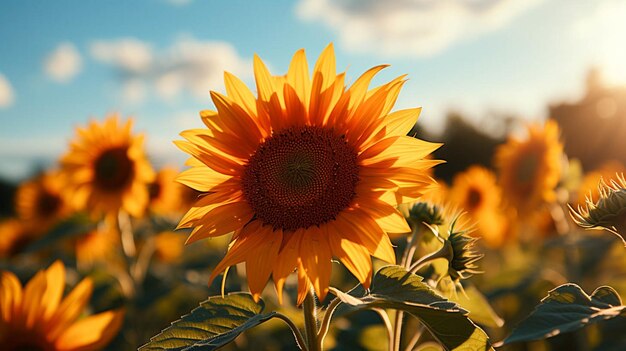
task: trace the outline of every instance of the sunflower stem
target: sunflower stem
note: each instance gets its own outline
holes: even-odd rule
[[[412,264],[412,260],[418,240],[422,231],[420,229],[423,224],[418,224],[414,226],[410,240],[408,242],[403,254],[402,260],[402,264],[408,271]],[[404,312],[400,310],[397,310],[395,315],[394,322],[391,335],[390,348],[391,351],[399,351],[400,347],[401,340],[402,326],[403,322]]]
[[[306,339],[308,347],[308,351],[321,351],[322,349],[320,344],[318,341],[318,332],[317,309],[314,292],[313,292],[312,287],[308,291],[307,295],[303,303],[303,308],[305,327],[305,331]]]
[[[449,260],[449,261],[453,258],[453,254],[452,247],[449,241],[445,240],[442,248],[437,251],[423,257],[414,263],[409,267],[409,272],[415,274],[422,267],[429,262],[439,258],[445,258]]]
[[[416,346],[422,335],[424,330],[424,325],[420,323],[419,327],[415,334],[414,334],[412,338],[407,345],[405,349],[405,351],[412,351],[415,346]]]
[[[388,333],[388,351],[393,351],[394,349],[394,334],[393,327],[391,323],[391,321],[387,313],[384,309],[383,309],[376,308],[372,310],[375,311],[381,318],[383,322],[384,323]]]
[[[276,312],[274,316],[276,318],[283,320],[288,326],[292,332],[296,341],[298,348],[303,351],[308,351],[308,349],[305,342],[301,332],[291,319],[283,314],[278,312]]]
[[[322,320],[318,334],[318,340],[320,349],[322,349],[324,339],[328,332],[330,328],[331,318],[332,320],[332,315],[337,307],[341,304],[341,300],[338,298],[336,298],[331,301],[324,314],[323,320]]]

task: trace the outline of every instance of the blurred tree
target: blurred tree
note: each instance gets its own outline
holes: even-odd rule
[[[586,92],[580,100],[573,103],[564,102],[549,107],[549,116],[557,121],[561,127],[563,139],[565,144],[565,151],[569,156],[580,159],[585,170],[595,169],[608,160],[618,160],[626,164],[626,86],[609,86],[604,82],[599,69],[591,69],[588,74],[586,82]]]

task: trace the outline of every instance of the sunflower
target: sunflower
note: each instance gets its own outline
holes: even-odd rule
[[[576,205],[584,206],[588,197],[594,202],[598,201],[600,193],[599,194],[598,185],[602,179],[610,179],[615,178],[616,174],[625,173],[626,169],[623,164],[617,161],[608,161],[596,169],[585,174],[578,189],[578,195]]]
[[[490,247],[499,247],[504,243],[506,228],[506,219],[501,209],[501,191],[497,184],[495,175],[489,170],[481,166],[472,166],[463,172],[456,175],[449,193],[451,203],[463,209],[475,223],[475,230],[471,235],[482,237],[486,245]]]
[[[65,288],[65,268],[61,262],[57,261],[48,268],[37,273],[24,288],[13,272],[1,271],[0,282],[0,343],[5,351],[39,350],[52,351],[74,351],[101,350],[116,335],[122,324],[124,312],[120,311],[109,311],[79,319],[92,293],[93,285],[90,279],[86,278],[81,282],[62,300],[62,296]]]
[[[23,222],[15,218],[0,220],[0,258],[5,258],[10,257],[18,253],[30,242],[35,238],[33,234],[28,229]]]
[[[170,215],[182,212],[182,202],[185,201],[183,191],[184,187],[175,181],[176,175],[179,173],[177,169],[170,167],[165,167],[158,171],[155,179],[149,186],[149,192],[150,202],[149,207],[152,212],[161,215]]]
[[[184,246],[185,238],[181,234],[172,232],[171,231],[167,231],[158,234],[154,237],[155,241],[155,256],[158,260],[169,263],[174,263],[178,262],[181,258],[184,250]]]
[[[228,253],[211,273],[211,279],[232,265],[245,261],[250,290],[257,299],[272,273],[280,301],[286,276],[298,269],[298,302],[302,302],[311,284],[321,300],[328,292],[332,256],[339,259],[366,287],[370,286],[372,267],[370,255],[395,264],[395,254],[387,233],[409,232],[410,228],[396,208],[398,204],[416,200],[433,181],[425,172],[440,161],[423,159],[441,145],[406,136],[422,109],[416,108],[389,113],[405,80],[403,76],[368,91],[370,80],[386,66],[377,66],[367,71],[347,89],[344,84],[345,73],[336,74],[333,45],[329,45],[317,60],[310,80],[304,49],[297,51],[285,76],[272,76],[262,61],[255,55],[254,63],[257,97],[236,77],[225,72],[226,96],[216,92],[210,92],[217,111],[201,111],[201,117],[207,128],[184,131],[181,135],[188,140],[175,142],[181,149],[194,157],[187,163],[193,167],[177,177],[180,182],[207,194],[201,197],[180,221],[179,228],[195,227],[188,238],[187,243],[234,232]]]
[[[148,184],[154,180],[154,172],[146,158],[143,147],[143,135],[131,135],[132,120],[121,124],[117,116],[109,116],[102,125],[94,121],[90,122],[87,128],[78,128],[76,139],[70,143],[70,149],[61,160],[62,169],[65,176],[67,189],[71,203],[78,209],[86,209],[94,215],[107,214],[116,214],[121,208],[136,217],[142,216],[149,201]]]
[[[577,211],[570,206],[570,214],[575,222],[582,228],[591,229],[603,229],[619,236],[626,247],[626,179],[622,173],[609,180],[601,179],[598,185],[598,191],[599,195],[598,200],[594,202],[592,198],[588,196],[585,206],[579,205]]]
[[[76,254],[76,258],[80,266],[85,267],[90,267],[97,263],[104,263],[111,264],[116,257],[120,245],[118,233],[114,230],[105,226],[103,226],[77,237],[75,246]]]
[[[63,184],[60,176],[58,172],[47,172],[21,184],[18,188],[16,195],[16,212],[19,218],[29,223],[36,224],[37,232],[45,232],[59,220],[62,219],[69,214],[70,210],[63,197]]]
[[[511,205],[517,208],[520,214],[528,214],[541,204],[552,202],[556,199],[555,189],[560,179],[563,147],[559,140],[559,129],[557,123],[552,120],[548,120],[543,127],[535,125],[528,125],[528,138],[522,139],[510,137],[507,143],[498,147],[495,156],[495,164],[499,172],[499,182]]]

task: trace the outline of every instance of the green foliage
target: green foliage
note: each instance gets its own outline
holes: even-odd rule
[[[504,322],[493,309],[484,295],[473,285],[467,285],[463,287],[463,291],[451,291],[445,294],[448,299],[459,304],[463,308],[469,310],[469,318],[473,321],[485,326],[494,328],[503,327]]]
[[[219,296],[211,297],[202,303],[189,314],[184,316],[150,340],[146,345],[140,347],[139,351],[203,351],[216,350],[234,340],[239,334],[272,318],[275,312],[262,314],[264,307],[263,301],[255,302],[250,294],[244,293],[234,293],[223,297]]]
[[[545,297],[532,313],[504,340],[504,344],[522,341],[529,341],[549,338],[564,333],[575,331],[593,323],[604,321],[618,317],[624,318],[626,314],[625,309],[618,294],[613,288],[606,286],[599,287],[589,296],[578,286],[574,284],[564,284],[550,291],[549,295]]]
[[[487,335],[467,317],[468,312],[459,307],[456,303],[450,301],[439,295],[426,284],[422,282],[422,278],[399,266],[388,266],[380,269],[374,276],[370,292],[362,296],[358,296],[362,289],[355,289],[348,294],[342,292],[335,289],[332,290],[343,302],[357,309],[390,308],[405,311],[418,318],[437,340],[448,350],[492,350],[491,346]]]
[[[63,240],[79,236],[87,233],[97,227],[97,224],[93,222],[84,214],[77,214],[56,224],[49,232],[42,235],[40,239],[31,243],[25,248],[24,252],[36,252],[45,249],[47,249]]]

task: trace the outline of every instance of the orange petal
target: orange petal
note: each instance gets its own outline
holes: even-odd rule
[[[49,329],[48,333],[47,333],[49,340],[53,340],[79,317],[83,311],[88,302],[93,290],[93,284],[91,279],[85,278],[64,298],[47,325]]]
[[[287,84],[292,87],[304,106],[308,106],[309,101],[311,84],[310,81],[308,65],[304,49],[299,49],[294,55],[288,70],[287,77]],[[286,106],[289,106],[288,102]]]
[[[283,242],[285,243],[281,249],[276,260],[272,274],[275,284],[280,305],[283,300],[282,297],[283,288],[286,278],[297,268],[300,246],[300,241],[305,229],[299,229],[295,232],[289,233],[283,233]]]
[[[369,289],[372,277],[372,264],[369,252],[360,244],[344,236],[332,222],[327,223],[328,228],[329,242],[333,255],[339,259],[359,281],[366,289]]]
[[[19,312],[18,310],[21,306],[23,296],[21,283],[13,273],[6,271],[2,271],[0,274],[0,317],[4,322],[12,321]]]
[[[332,257],[328,242],[326,235],[321,232],[320,228],[315,226],[307,228],[301,239],[300,254],[302,258],[302,263],[308,278],[312,283],[316,293],[320,300],[324,299],[328,291],[332,266],[331,261]]]
[[[224,81],[227,94],[230,99],[234,102],[243,107],[247,111],[250,116],[256,116],[256,100],[253,94],[248,88],[239,78],[228,72],[224,72]]]
[[[274,231],[271,226],[265,226],[254,235],[262,236],[262,243],[249,251],[246,261],[246,272],[250,290],[255,300],[258,301],[259,297],[267,282],[274,266],[282,241],[282,230]]]
[[[265,238],[261,235],[257,235],[261,230],[262,223],[256,219],[244,227],[232,243],[225,256],[218,264],[212,272],[209,279],[209,286],[217,275],[224,271],[225,268],[245,261],[248,256],[248,253],[256,247],[262,244],[262,239]]]
[[[370,216],[360,211],[357,210],[353,211],[345,211],[339,214],[334,224],[341,227],[346,232],[345,236],[367,248],[370,254],[391,264],[395,264],[396,259],[392,244],[388,236]]]
[[[47,280],[45,271],[39,271],[26,285],[24,291],[24,297],[22,307],[22,315],[26,317],[26,326],[29,328],[33,328],[36,322],[38,322],[44,310],[44,307],[41,302],[45,295],[47,284]]]
[[[43,315],[44,320],[50,319],[59,305],[65,288],[65,267],[61,261],[57,260],[46,270],[47,287],[43,299],[41,300],[41,304],[44,310]]]
[[[205,214],[201,219],[196,222],[197,227],[192,231],[185,244],[189,244],[204,238],[224,235],[241,228],[253,217],[254,213],[246,202],[236,202],[225,204],[215,208]]]
[[[90,316],[80,320],[72,325],[63,332],[56,341],[55,346],[58,351],[93,351],[102,349],[116,336],[124,321],[124,311],[109,311]]]
[[[239,105],[235,104],[227,97],[215,92],[211,92],[211,97],[220,115],[220,118],[224,126],[234,135],[240,137],[240,142],[249,145],[251,149],[255,149],[262,136],[257,124],[255,122]]]

